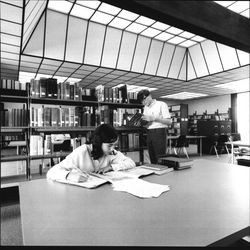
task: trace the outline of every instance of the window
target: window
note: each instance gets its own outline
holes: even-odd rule
[[[238,131],[241,135],[241,139],[245,142],[246,142],[250,143],[250,106],[249,108],[250,100],[250,92],[243,92],[245,93],[241,93],[237,94],[237,115]]]

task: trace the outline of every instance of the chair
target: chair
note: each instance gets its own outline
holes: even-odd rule
[[[219,158],[219,154],[221,154],[225,149],[227,153],[229,157],[230,156],[226,142],[230,141],[229,140],[229,136],[227,135],[218,135],[220,136],[214,135],[216,136],[210,136],[210,141],[211,145],[209,153],[210,153],[211,155],[213,148],[216,154],[217,158]]]
[[[186,156],[189,160],[189,158],[186,148],[188,146],[188,142],[186,138],[186,135],[180,135],[177,139],[174,145],[173,146],[173,147],[175,154],[179,156],[183,152]]]

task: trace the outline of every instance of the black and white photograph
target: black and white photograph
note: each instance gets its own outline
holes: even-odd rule
[[[1,247],[19,246],[46,247],[160,247],[167,248],[184,247],[227,247],[250,248],[250,22],[250,1],[126,0],[0,0],[0,119],[1,229]]]

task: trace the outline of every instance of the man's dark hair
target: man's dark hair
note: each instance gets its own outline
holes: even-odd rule
[[[92,143],[93,149],[91,153],[93,158],[96,159],[101,158],[99,157],[103,156],[103,152],[101,147],[102,145],[102,143],[112,143],[116,141],[118,137],[118,136],[117,132],[115,128],[109,124],[100,124],[95,130],[93,134],[90,139],[90,143]]]
[[[143,100],[143,99],[148,96],[150,95],[150,91],[146,89],[142,89],[144,90],[139,91],[137,95],[137,99],[141,104]]]

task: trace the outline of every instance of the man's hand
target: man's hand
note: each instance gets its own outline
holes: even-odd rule
[[[142,119],[147,121],[149,122],[151,122],[155,121],[155,117],[150,115],[144,115],[143,114]]]

